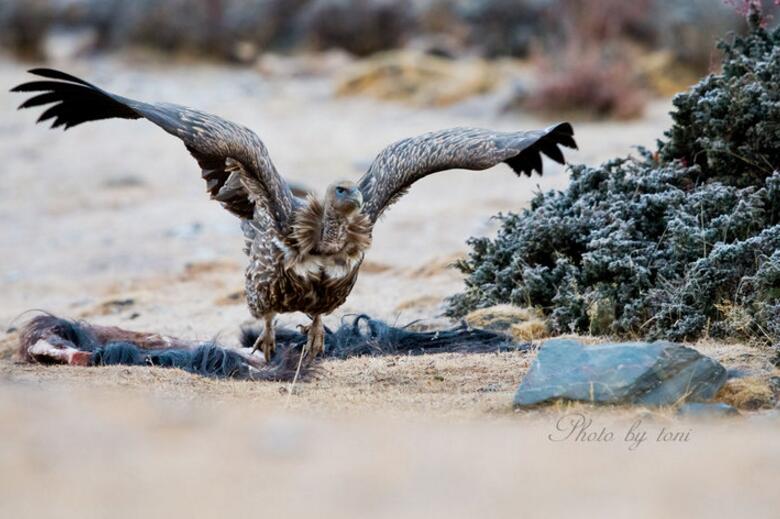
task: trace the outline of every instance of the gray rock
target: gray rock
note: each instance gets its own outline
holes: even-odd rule
[[[730,405],[722,402],[704,403],[693,402],[683,404],[678,410],[678,415],[693,418],[713,418],[733,416],[737,416],[740,414],[738,410]]]
[[[743,378],[751,375],[751,372],[747,370],[738,368],[732,368],[727,370],[727,379]]]
[[[716,361],[682,345],[667,342],[639,343],[619,343],[585,346],[573,339],[554,339],[544,343],[530,369],[517,390],[514,400],[515,406],[526,407],[560,399],[607,404],[637,404],[651,406],[669,405],[686,401],[707,401],[715,395],[727,379],[726,369]]]

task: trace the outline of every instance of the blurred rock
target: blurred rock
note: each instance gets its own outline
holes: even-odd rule
[[[94,50],[113,50],[132,45],[146,46],[163,51],[194,54],[203,57],[218,58],[247,63],[253,61],[263,50],[273,47],[277,48],[292,45],[293,23],[298,10],[308,0],[168,0],[164,3],[153,0],[135,0],[131,2],[120,0],[81,0],[72,3],[85,5],[82,9],[70,9],[66,18],[72,26],[90,26],[98,30]]]
[[[602,404],[635,404],[651,406],[670,405],[686,401],[705,401],[714,397],[726,380],[726,370],[718,362],[682,345],[665,342],[643,343],[618,343],[587,346],[573,339],[553,339],[543,344],[529,371],[518,388],[514,400],[515,406],[526,407],[561,399]]]
[[[354,58],[344,51],[336,49],[314,54],[303,54],[285,55],[272,52],[265,52],[256,60],[256,69],[262,74],[274,77],[301,77],[331,75],[341,72],[347,67],[354,63]]]
[[[657,15],[653,17],[655,34],[654,47],[670,53],[674,62],[690,67],[698,74],[708,72],[713,63],[713,49],[717,40],[725,37],[731,31],[745,30],[745,25],[741,16],[736,15],[734,8],[726,2],[713,2],[709,0],[687,0],[683,2],[676,0],[655,0],[655,10]]]
[[[385,50],[399,48],[413,32],[414,24],[410,2],[406,0],[311,0],[304,8],[298,20],[297,28],[311,47],[318,50],[340,48],[359,56],[364,56]]]
[[[407,51],[391,51],[360,61],[350,68],[337,83],[336,92],[339,96],[365,95],[384,100],[402,101],[417,106],[447,106],[477,95],[484,94],[491,91],[499,80],[496,69],[488,63],[481,60],[466,60],[454,61],[429,55]]]
[[[21,59],[39,61],[45,59],[45,39],[51,25],[53,14],[49,0],[44,0],[5,0],[0,3],[0,45],[11,51],[14,55]]]
[[[490,58],[501,56],[527,57],[535,38],[545,30],[541,18],[544,12],[553,2],[549,0],[466,0],[454,3],[454,9],[459,18],[468,26],[467,45],[478,48],[482,56]]]
[[[410,39],[406,47],[409,50],[442,58],[455,59],[466,54],[467,50],[461,41],[448,35],[422,35]]]
[[[143,177],[130,173],[125,174],[118,174],[105,179],[101,182],[101,186],[108,188],[115,189],[138,187],[146,185],[146,181]]]
[[[340,48],[360,57],[391,49],[410,48],[441,57],[456,58],[475,54],[489,59],[508,56],[526,58],[537,52],[555,58],[568,46],[606,48],[635,47],[668,53],[675,64],[703,73],[711,63],[713,42],[728,31],[745,28],[742,19],[732,8],[711,0],[637,0],[629,3],[622,0],[165,0],[3,0],[0,4],[0,44],[25,59],[44,59],[44,41],[53,29],[78,29],[91,36],[90,49],[99,51],[123,49],[129,46],[142,46],[162,51],[250,64],[267,50],[282,52],[306,47],[317,50]],[[765,0],[768,15],[779,12]]]

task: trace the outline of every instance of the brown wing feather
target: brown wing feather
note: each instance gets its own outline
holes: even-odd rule
[[[200,166],[209,194],[231,212],[242,218],[252,219],[258,204],[270,214],[278,231],[285,234],[289,231],[293,211],[298,203],[286,183],[278,174],[263,143],[255,133],[248,129],[210,114],[167,103],[144,103],[112,94],[71,75],[51,69],[32,69],[31,73],[48,79],[21,84],[12,90],[16,92],[45,92],[27,100],[20,108],[56,103],[44,112],[39,121],[53,119],[52,127],[62,126],[66,129],[84,122],[110,118],[138,119],[143,117],[159,126],[169,133],[181,139]]]
[[[557,145],[576,148],[573,130],[569,123],[562,123],[542,130],[506,133],[474,128],[456,128],[430,133],[400,141],[385,148],[372,163],[368,171],[359,181],[359,186],[364,198],[363,211],[374,221],[391,205],[403,195],[415,181],[437,172],[452,169],[484,170],[505,161],[517,174],[531,175],[532,171],[542,172],[541,152],[559,163],[564,163],[564,157]]]

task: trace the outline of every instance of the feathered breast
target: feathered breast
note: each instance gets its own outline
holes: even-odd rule
[[[314,197],[309,197],[305,206],[295,214],[292,230],[285,245],[293,253],[288,256],[286,263],[288,268],[292,268],[301,274],[306,273],[313,274],[318,271],[323,270],[333,272],[338,277],[345,275],[361,261],[364,253],[370,247],[372,226],[369,218],[360,212],[346,216],[343,225],[343,243],[336,253],[324,255],[316,253],[322,238],[323,223],[325,218],[325,209],[322,203]]]

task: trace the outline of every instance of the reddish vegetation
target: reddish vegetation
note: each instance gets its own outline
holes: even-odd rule
[[[575,51],[565,60],[567,65],[558,70],[550,70],[550,67],[542,66],[541,76],[545,78],[529,101],[529,108],[545,112],[581,112],[599,117],[613,117],[625,119],[641,115],[644,105],[645,97],[638,82],[634,80],[629,66],[624,62],[603,57],[596,52],[584,54]]]
[[[528,103],[531,108],[542,111],[558,111],[581,112],[600,117],[613,116],[620,118],[628,118],[640,116],[644,105],[644,96],[641,91],[641,87],[630,65],[626,42],[629,37],[641,38],[645,26],[644,17],[653,0],[639,0],[635,2],[625,2],[618,0],[576,0],[563,2],[554,12],[564,20],[560,23],[564,28],[563,48],[549,48],[537,56],[543,80]]]
[[[773,17],[765,12],[763,2],[760,0],[724,0],[726,4],[731,6],[741,15],[747,17],[754,16],[758,17],[760,26],[766,28]],[[774,6],[780,6],[780,0],[773,0]]]

